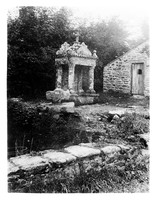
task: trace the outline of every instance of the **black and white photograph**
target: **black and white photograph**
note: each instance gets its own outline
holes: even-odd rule
[[[99,1],[93,5],[93,1],[72,3],[54,4],[52,0],[51,4],[32,4],[8,6],[7,11],[7,67],[6,71],[7,137],[6,159],[7,163],[7,190],[8,194],[17,193],[38,193],[42,194],[59,193],[91,193],[104,194],[123,193],[150,193],[150,82],[151,78],[150,73],[151,66],[150,61],[149,13],[145,4],[137,7],[136,1],[120,1],[115,4]]]

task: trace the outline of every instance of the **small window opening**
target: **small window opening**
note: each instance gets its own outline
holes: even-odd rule
[[[138,69],[138,73],[137,71],[138,74],[142,74],[142,69]]]

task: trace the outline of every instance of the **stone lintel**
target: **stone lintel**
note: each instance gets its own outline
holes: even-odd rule
[[[96,66],[96,58],[91,58],[87,57],[89,58],[84,57],[80,57],[74,56],[69,58],[69,62],[73,63],[75,65],[82,65],[83,67],[86,66],[93,67],[91,66]]]
[[[69,56],[71,57],[66,57],[56,58],[55,61],[55,65],[57,66],[67,64],[73,63],[71,64],[75,65],[90,66],[95,66],[96,64],[96,58],[90,57],[83,57],[73,56]]]

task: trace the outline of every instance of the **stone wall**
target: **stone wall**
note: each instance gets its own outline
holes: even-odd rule
[[[144,51],[142,50],[148,46],[148,42],[145,42],[143,43],[137,47],[129,51],[122,56],[121,56],[110,63],[106,66],[104,67],[103,76],[103,92],[107,92],[109,90],[126,93],[131,93],[131,65],[132,63],[143,62],[144,64],[144,74],[145,72],[144,81],[144,95],[149,95],[149,58],[145,50]]]
[[[147,65],[145,69],[146,70],[145,75],[145,82],[144,80],[145,87],[144,94],[145,96],[149,96],[149,91],[150,93],[149,86],[150,86],[149,83],[150,74],[149,65]]]
[[[83,171],[88,174],[91,170],[99,172],[100,170],[108,167],[117,165],[117,167],[123,170],[125,167],[126,161],[134,155],[140,157],[142,154],[135,148],[129,145],[124,145],[120,144],[114,145],[110,144],[102,147],[98,147],[96,143],[81,143],[81,144],[65,148],[61,151],[47,150],[39,152],[35,155],[28,154],[16,157],[10,158],[8,162],[8,181],[10,185],[17,180],[19,181],[27,178],[29,175],[34,176],[38,173],[41,177],[48,175],[61,179],[66,177],[69,179],[74,179],[75,176],[80,174]]]

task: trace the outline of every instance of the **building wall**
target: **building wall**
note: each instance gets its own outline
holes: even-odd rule
[[[144,52],[144,48],[148,45],[148,42],[147,42],[142,43],[142,44],[126,53],[122,56],[116,59],[104,67],[103,76],[103,92],[107,92],[109,90],[126,93],[131,93],[131,65],[132,63],[143,62],[144,64],[145,69],[144,70],[145,73],[144,78],[144,95],[149,95],[149,58],[146,52]]]

